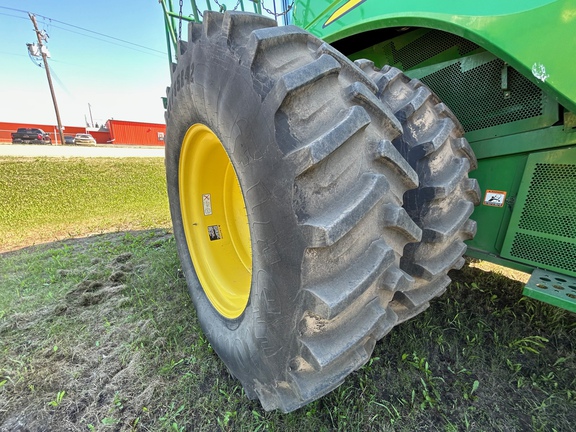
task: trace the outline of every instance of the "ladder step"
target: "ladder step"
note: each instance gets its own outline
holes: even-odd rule
[[[571,312],[576,313],[576,278],[541,269],[535,269],[532,274],[523,291],[523,295],[563,308]]]

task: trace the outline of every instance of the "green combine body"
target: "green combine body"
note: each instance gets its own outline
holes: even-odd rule
[[[576,156],[576,86],[574,82],[574,59],[576,55],[576,5],[570,0],[538,0],[518,2],[483,1],[436,2],[424,0],[407,2],[381,2],[372,0],[340,2],[325,1],[300,2],[296,4],[293,22],[330,43],[352,59],[368,58],[378,66],[390,64],[425,83],[450,107],[462,124],[479,163],[470,176],[477,178],[482,190],[482,202],[471,217],[479,223],[476,237],[468,243],[467,255],[531,273],[537,268],[546,270],[546,277],[539,272],[527,283],[526,294],[576,312]]]
[[[209,319],[223,319],[229,330],[216,331],[216,338],[237,337],[233,326],[251,312],[252,302],[260,300],[258,281],[243,288],[241,302],[236,302],[233,282],[222,301],[237,312],[229,316],[211,296],[219,297],[220,288],[207,287],[202,276],[207,268],[228,266],[228,258],[193,258],[214,246],[194,234],[186,226],[196,212],[212,215],[211,203],[183,205],[187,181],[213,187],[203,178],[212,174],[195,166],[197,156],[210,164],[211,154],[198,143],[201,135],[222,161],[214,172],[226,173],[225,189],[233,190],[236,198],[231,204],[224,191],[222,201],[251,227],[237,237],[243,251],[240,257],[250,279],[273,269],[257,270],[259,244],[267,244],[263,256],[269,256],[271,245],[291,236],[282,230],[263,233],[251,210],[249,182],[243,173],[248,160],[237,159],[237,149],[218,119],[223,101],[214,102],[205,88],[213,85],[209,76],[197,71],[205,67],[203,47],[224,53],[212,55],[216,69],[230,57],[236,64],[245,64],[247,52],[254,56],[245,69],[230,65],[230,79],[240,76],[261,96],[262,112],[269,109],[271,93],[281,106],[268,117],[276,126],[260,125],[255,117],[255,127],[274,130],[279,150],[288,154],[282,161],[299,160],[293,187],[295,213],[284,216],[295,217],[311,240],[289,265],[303,265],[295,295],[285,302],[298,301],[301,307],[286,319],[298,329],[301,316],[313,317],[349,331],[329,305],[344,301],[331,298],[341,278],[370,278],[345,272],[315,277],[311,256],[342,242],[340,232],[357,209],[347,208],[337,215],[337,202],[326,208],[337,220],[323,227],[321,218],[310,215],[313,197],[328,193],[320,190],[305,196],[305,177],[328,157],[346,163],[331,154],[338,146],[330,143],[344,122],[316,137],[302,137],[292,125],[308,130],[304,120],[310,101],[290,112],[293,99],[305,98],[300,88],[314,90],[335,73],[342,77],[344,99],[351,98],[371,115],[382,116],[405,130],[402,138],[383,138],[376,152],[403,173],[405,185],[419,175],[420,189],[404,194],[404,209],[421,229],[421,234],[396,210],[393,231],[402,233],[396,260],[399,270],[380,277],[384,280],[395,279],[391,297],[378,293],[387,317],[398,323],[422,311],[430,299],[442,293],[447,271],[462,264],[453,254],[466,239],[467,255],[533,274],[523,293],[576,313],[576,86],[573,81],[576,52],[576,5],[572,0],[460,1],[296,0],[278,10],[260,1],[206,2],[208,11],[238,10],[267,15],[295,26],[279,31],[265,29],[274,24],[262,17],[205,12],[192,0],[190,11],[180,3],[176,9],[170,0],[160,0],[164,11],[173,88],[165,101],[169,118],[187,103],[178,92],[185,87],[202,99],[191,120],[168,121],[168,142],[174,142],[167,151],[174,163],[166,163],[175,229],[183,245],[179,251],[184,267],[193,255],[187,279],[197,308],[211,307],[219,311]],[[347,373],[367,361],[358,346],[370,353],[370,341],[383,335],[372,330],[329,360],[324,360],[313,336],[310,342],[306,328],[293,338],[287,333],[285,345],[295,347],[290,360],[272,373],[274,384],[261,383],[260,373],[234,369],[243,348],[215,348],[252,397],[258,397],[266,409],[292,410],[335,388]],[[442,132],[424,142],[432,132],[414,112],[437,110],[433,121],[439,124],[459,123],[447,139],[453,150],[431,149],[415,158],[420,148],[438,140]],[[442,170],[446,178],[454,174],[454,188],[443,188],[462,195],[462,200],[441,197],[440,189],[423,185]],[[411,99],[395,107],[405,91],[416,101],[423,85],[435,93],[418,104]],[[315,60],[303,66],[297,57],[289,61],[291,47],[307,54],[306,43]],[[445,242],[445,251],[423,263],[418,262],[436,242]],[[267,296],[284,295],[282,284],[290,278],[273,283]],[[210,240],[220,240],[220,225],[209,225]],[[459,216],[443,208],[456,202],[463,207]],[[400,88],[390,87],[398,69],[403,72]],[[435,213],[442,213],[444,228],[434,226]],[[391,142],[416,172],[404,167]],[[370,258],[376,239],[357,262]],[[408,129],[422,142],[410,145]],[[286,150],[282,135],[290,136],[290,151]],[[192,188],[193,194],[211,197],[200,189]],[[198,171],[188,181],[183,171]],[[462,175],[450,172],[452,166],[464,170]],[[205,292],[212,307],[202,305]],[[386,240],[392,245],[399,240],[393,235]],[[416,204],[424,207],[422,221]],[[260,353],[247,348],[252,359]],[[221,224],[235,225],[225,216]],[[250,161],[259,161],[260,149]],[[170,139],[170,128],[179,129]],[[403,283],[398,274],[409,274]],[[209,334],[211,323],[202,324]],[[193,122],[186,133],[185,122]],[[401,288],[411,283],[417,288]],[[460,130],[466,140],[457,137]]]

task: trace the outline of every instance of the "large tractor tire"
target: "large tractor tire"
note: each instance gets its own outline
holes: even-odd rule
[[[418,187],[418,176],[392,143],[402,137],[402,126],[387,104],[378,99],[378,87],[371,77],[324,42],[296,27],[277,27],[274,21],[261,16],[235,12],[222,14],[206,12],[203,24],[190,24],[187,44],[182,42],[179,60],[173,71],[167,109],[166,164],[169,201],[179,256],[202,329],[230,372],[240,380],[249,398],[258,398],[266,410],[292,411],[338,387],[347,375],[367,362],[377,341],[406,316],[419,312],[420,305],[400,304],[399,293],[413,293],[414,279],[399,267],[406,245],[421,241],[422,232],[402,207],[405,192]]]
[[[454,115],[427,86],[417,79],[410,79],[397,68],[385,66],[381,69],[375,68],[372,61],[358,59],[355,63],[378,85],[378,97],[393,111],[403,127],[403,133],[394,140],[393,144],[417,173],[420,181],[418,188],[407,191],[404,198],[404,208],[423,233],[421,241],[407,245],[401,260],[401,268],[416,280],[409,290],[396,292],[392,306],[401,321],[408,319],[425,309],[431,299],[442,294],[450,282],[448,271],[463,267],[466,248],[464,241],[473,238],[476,232],[476,223],[469,218],[480,199],[480,191],[476,180],[467,176],[469,172],[477,167],[477,161],[471,148],[464,136],[464,130]]]

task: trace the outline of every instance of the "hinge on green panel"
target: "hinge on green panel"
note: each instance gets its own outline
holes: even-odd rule
[[[509,89],[508,78],[508,65],[505,61],[502,66],[501,73],[501,86],[503,93],[504,99],[509,99],[511,95],[511,93]]]
[[[532,274],[523,291],[525,296],[534,298],[553,305],[576,313],[576,278],[540,269],[535,269]]]

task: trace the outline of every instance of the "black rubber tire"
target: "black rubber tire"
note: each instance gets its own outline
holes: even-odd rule
[[[401,126],[388,107],[376,97],[377,86],[362,70],[321,40],[294,26],[276,27],[274,21],[258,15],[234,12],[219,13],[205,12],[203,25],[191,24],[168,93],[166,152],[167,184],[175,237],[183,271],[204,333],[231,373],[240,380],[249,398],[258,398],[265,410],[292,411],[336,388],[348,374],[362,366],[369,358],[375,345],[399,320],[389,305],[396,291],[409,289],[414,280],[400,269],[400,257],[407,243],[421,240],[421,231],[401,207],[405,191],[417,186],[417,175],[391,143],[401,132]],[[252,284],[247,307],[237,320],[224,319],[212,306],[199,283],[188,250],[180,211],[178,176],[180,148],[187,129],[198,122],[206,125],[219,137],[235,169],[245,201],[252,242]]]
[[[410,290],[397,292],[392,304],[401,321],[409,319],[428,307],[430,300],[442,294],[450,282],[448,271],[463,267],[466,248],[464,241],[473,238],[476,232],[476,222],[469,218],[480,199],[480,190],[476,179],[467,177],[469,172],[477,167],[477,161],[471,148],[464,136],[464,130],[454,115],[427,86],[417,79],[411,79],[395,67],[385,66],[380,70],[370,60],[358,60],[354,62],[378,84],[378,97],[391,108],[402,125],[404,133],[393,141],[394,145],[418,174],[420,182],[418,188],[406,192],[403,207],[423,231],[422,240],[406,246],[401,262],[401,268],[416,279]]]

